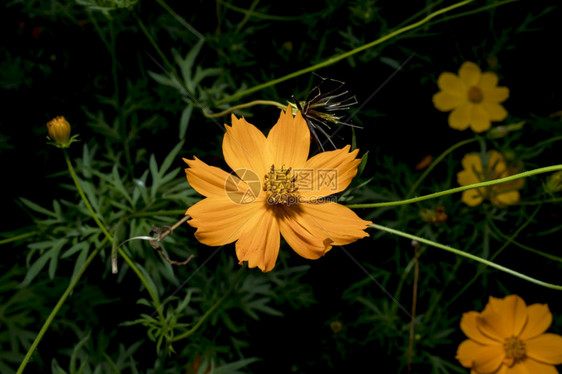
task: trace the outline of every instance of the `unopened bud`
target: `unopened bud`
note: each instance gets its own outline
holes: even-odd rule
[[[488,135],[492,138],[501,138],[505,136],[509,133],[511,132],[520,130],[524,126],[525,122],[519,122],[513,124],[497,126],[492,128],[488,133]]]
[[[63,116],[57,116],[52,120],[47,123],[48,134],[49,134],[48,138],[52,141],[48,144],[54,145],[60,148],[65,148],[69,147],[72,142],[76,140],[76,135],[71,138],[70,136],[71,130],[70,125]]]
[[[552,194],[562,191],[562,170],[551,175],[544,184],[544,188],[547,193]]]

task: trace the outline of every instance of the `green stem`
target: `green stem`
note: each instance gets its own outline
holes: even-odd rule
[[[161,0],[157,0],[155,1],[159,4],[183,26],[196,36],[196,37],[201,40],[206,38],[188,23],[171,8],[169,7],[165,1]]]
[[[399,35],[416,28],[426,23],[437,16],[472,2],[474,0],[465,0],[434,12],[419,21],[394,31],[374,41],[356,48],[352,50],[330,58],[317,64],[297,71],[280,78],[255,86],[222,99],[216,102],[215,106],[228,102],[236,100],[242,97],[271,86],[307,73],[312,72],[321,68],[328,66],[345,59],[353,55],[380,44]]]
[[[18,240],[27,238],[38,234],[34,231],[32,232],[26,233],[0,240],[0,245],[5,244],[16,241]]]
[[[236,33],[239,33],[247,22],[249,20],[251,12],[253,12],[260,0],[254,0],[251,5],[247,13],[246,12],[242,20],[237,26],[235,30]]]
[[[287,106],[275,101],[267,100],[256,100],[254,101],[234,106],[218,113],[210,113],[205,109],[203,109],[203,113],[205,117],[210,118],[218,118],[237,110],[246,108],[251,107],[257,105],[268,105],[275,106],[283,110],[287,108]]]
[[[455,150],[465,145],[478,140],[476,136],[475,138],[468,139],[457,143],[450,147],[434,160],[431,164],[416,181],[412,186],[409,192],[405,198],[409,198],[416,190],[419,186],[434,168],[449,154]]]
[[[519,235],[522,230],[530,224],[540,209],[540,205],[523,224],[510,236],[504,236],[505,241],[501,247],[494,253],[490,259],[492,261],[499,256],[504,249],[511,243],[513,243],[515,238]],[[446,307],[443,309],[445,310],[469,288],[478,278],[485,268],[480,268],[470,281],[464,285],[462,289],[458,292],[448,301]],[[486,222],[489,222],[494,229],[495,226],[489,218]]]
[[[108,239],[106,237],[100,244],[88,257],[83,265],[82,265],[73,281],[69,285],[57,303],[44,323],[38,334],[28,350],[16,373],[21,374],[24,370],[36,349],[39,343],[42,339],[56,315],[86,270],[94,258],[103,247]]]
[[[562,170],[562,164],[560,164],[536,169],[489,181],[463,186],[418,197],[396,201],[376,203],[360,204],[356,204],[346,205],[350,208],[374,208],[390,206],[395,206],[414,203],[451,194],[477,188],[487,187],[530,176],[539,174]]]
[[[247,265],[243,265],[238,271],[237,275],[224,295],[219,298],[205,313],[191,329],[169,340],[169,344],[186,338],[196,332],[199,328],[205,321],[220,305],[232,292],[239,281]]]
[[[410,234],[397,230],[375,224],[371,224],[370,226],[376,229],[387,232],[426,244],[452,253],[464,257],[481,263],[519,278],[544,287],[557,290],[562,290],[562,285],[557,285],[545,282],[531,277],[508,268],[490,261],[460,250]]]
[[[95,221],[108,240],[113,244],[114,240],[94,211],[83,191],[67,152],[65,148],[63,150],[66,162],[70,173],[80,196],[84,202],[92,217]],[[162,321],[166,321],[161,308],[158,298],[139,269],[123,250],[124,249],[119,248],[119,253],[129,265],[137,275],[147,290]]]

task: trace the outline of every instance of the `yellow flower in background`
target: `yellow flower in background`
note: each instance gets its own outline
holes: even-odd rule
[[[469,127],[475,132],[482,132],[488,130],[491,126],[491,121],[503,121],[507,116],[507,112],[501,104],[509,97],[509,90],[505,87],[498,87],[498,76],[492,72],[482,73],[479,67],[471,62],[464,62],[459,70],[458,76],[449,72],[440,73],[437,84],[441,90],[433,96],[433,103],[438,110],[445,112],[451,111],[448,119],[450,128],[464,130]]]
[[[486,153],[486,155],[483,160],[480,154],[473,153],[465,155],[462,160],[462,165],[464,169],[457,174],[457,182],[462,186],[503,178],[520,172],[513,168],[508,167],[502,154],[497,151],[493,150]],[[489,199],[492,204],[499,207],[516,203],[520,200],[520,195],[517,190],[523,187],[524,183],[523,178],[489,187],[473,189],[464,191],[462,195],[462,201],[470,206],[475,206],[480,204],[485,199]]]
[[[546,304],[534,304],[527,306],[523,299],[516,295],[509,295],[502,299],[490,297],[488,303],[482,312],[471,311],[463,314],[460,325],[462,330],[469,339],[461,343],[458,348],[456,357],[463,366],[471,369],[471,374],[482,374],[486,373],[501,374],[554,374],[558,373],[554,365],[562,364],[562,336],[545,332],[552,323],[552,316]]]
[[[365,230],[371,222],[360,219],[352,210],[335,202],[329,197],[346,189],[357,172],[360,160],[356,158],[358,150],[350,151],[350,146],[318,154],[309,159],[310,131],[300,112],[293,116],[290,105],[280,116],[266,138],[262,132],[242,118],[232,117],[232,127],[227,126],[222,148],[226,163],[234,172],[229,174],[221,169],[207,165],[196,157],[192,160],[183,159],[189,167],[186,171],[188,181],[192,187],[206,198],[190,207],[185,213],[193,218],[187,222],[197,229],[195,236],[201,242],[210,246],[220,246],[236,241],[236,253],[240,263],[247,261],[249,267],[258,267],[264,272],[272,270],[278,256],[281,235],[294,251],[304,258],[319,259],[335,245],[345,245],[367,236]]]

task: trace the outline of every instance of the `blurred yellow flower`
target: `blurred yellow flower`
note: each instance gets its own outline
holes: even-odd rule
[[[462,186],[493,180],[516,174],[519,171],[506,165],[505,158],[497,151],[493,150],[486,153],[486,155],[483,160],[480,155],[475,153],[465,155],[462,161],[463,170],[457,173],[457,182]],[[492,204],[499,207],[516,203],[520,200],[520,195],[517,190],[523,187],[524,183],[524,179],[518,179],[513,181],[503,183],[489,187],[473,189],[464,191],[462,195],[462,201],[470,206],[475,206],[481,203],[485,199],[489,199]]]
[[[206,198],[190,207],[186,213],[193,218],[187,222],[197,229],[195,236],[200,242],[212,246],[220,246],[236,241],[236,253],[240,263],[247,261],[249,267],[258,267],[265,272],[272,270],[278,256],[281,235],[296,253],[307,259],[318,259],[331,249],[333,245],[345,245],[367,236],[365,230],[371,222],[360,219],[351,209],[336,203],[330,196],[346,189],[356,174],[360,160],[356,158],[358,150],[350,151],[350,147],[320,153],[309,159],[310,129],[299,111],[293,116],[289,105],[286,112],[282,111],[277,123],[270,131],[267,137],[258,129],[243,118],[232,117],[232,126],[226,126],[226,133],[223,140],[223,153],[226,162],[234,172],[230,173],[208,165],[196,158],[192,160],[183,159],[189,167],[186,171],[188,181],[192,187]]]
[[[507,112],[501,104],[509,97],[509,90],[505,87],[498,87],[498,76],[492,72],[482,73],[479,67],[471,62],[464,62],[459,70],[458,75],[448,72],[441,73],[437,82],[441,91],[432,96],[434,105],[438,110],[445,112],[451,111],[448,120],[450,128],[464,130],[469,127],[475,132],[482,132],[488,130],[491,126],[491,121],[503,121],[507,116]]]
[[[502,299],[490,297],[488,303],[482,312],[471,311],[463,314],[460,325],[463,332],[469,338],[460,344],[457,351],[456,358],[464,367],[471,369],[471,374],[554,374],[558,373],[554,365],[562,364],[562,336],[545,332],[552,323],[552,316],[546,304],[534,304],[527,306],[523,299],[516,295],[509,295]]]

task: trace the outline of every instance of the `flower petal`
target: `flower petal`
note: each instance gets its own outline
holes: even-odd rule
[[[475,63],[467,61],[462,64],[459,70],[459,77],[467,87],[477,86],[481,77],[481,71],[479,67]]]
[[[509,96],[509,89],[506,87],[497,87],[493,88],[482,88],[483,95],[483,99],[485,102],[500,103],[506,100]]]
[[[460,362],[462,366],[473,369],[479,373],[491,373],[498,369],[502,363],[505,357],[505,352],[501,343],[497,343],[493,345],[482,345],[470,340],[466,340],[460,344],[457,351],[456,358]]]
[[[446,92],[452,95],[457,96],[461,98],[467,98],[467,86],[454,74],[449,72],[445,72],[440,74],[437,81],[438,86],[441,90]]]
[[[527,321],[528,316],[527,313],[527,307],[523,299],[517,295],[509,295],[502,299],[493,297],[490,297],[489,302],[490,305],[493,309],[494,313],[500,318],[501,322],[498,327],[498,332],[500,326],[504,329],[502,333],[504,337],[519,336],[523,328]]]
[[[299,207],[302,213],[297,220],[310,232],[319,237],[330,239],[334,245],[346,245],[369,235],[365,230],[372,222],[363,220],[356,215],[352,210],[340,204],[327,202],[329,203],[311,204],[300,204]]]
[[[478,85],[481,89],[492,89],[496,87],[498,83],[498,77],[496,73],[492,72],[483,72],[480,78],[480,81]]]
[[[552,323],[552,315],[550,312],[547,304],[533,304],[527,307],[528,317],[527,322],[522,331],[519,338],[524,340],[528,339],[533,338],[545,332]]]
[[[473,190],[469,190],[463,191],[463,193],[461,199],[463,202],[469,206],[473,207],[479,205],[483,200],[483,195],[478,191],[482,189],[471,189]]]
[[[470,112],[472,105],[468,103],[455,108],[449,115],[448,120],[450,127],[459,130],[464,130],[469,127],[470,119]]]
[[[212,196],[217,197],[225,197],[225,183],[229,177],[228,173],[221,169],[216,167],[210,166],[196,157],[194,157],[194,160],[182,159],[188,164],[189,168],[185,169],[188,182],[197,192],[204,196],[208,197]]]
[[[517,191],[507,191],[509,192],[504,192],[492,194],[491,199],[490,199],[493,204],[499,207],[502,207],[506,205],[509,205],[517,203],[520,199],[520,193]]]
[[[268,160],[278,168],[282,166],[296,168],[302,168],[306,162],[309,153],[310,143],[310,131],[306,122],[299,111],[293,118],[291,106],[288,106],[285,112],[281,111],[280,118],[270,131],[267,138],[267,145],[272,158]]]
[[[467,186],[467,185],[479,183],[480,181],[477,176],[477,175],[474,171],[469,169],[465,169],[457,173],[457,181],[460,186]]]
[[[457,96],[445,91],[441,91],[433,95],[433,103],[437,110],[444,111],[444,112],[449,111],[467,102],[466,97],[461,97]]]
[[[470,115],[470,126],[473,131],[479,133],[488,130],[491,126],[490,118],[489,114],[485,111],[481,105],[477,104],[471,106]]]
[[[268,167],[267,163],[266,148],[266,139],[262,132],[243,118],[238,119],[232,114],[232,126],[225,125],[226,131],[223,140],[222,148],[225,160],[233,171],[245,170],[249,169],[259,176],[263,178]]]
[[[485,345],[491,345],[499,343],[503,343],[503,341],[497,341],[485,335],[478,329],[478,325],[477,318],[480,313],[474,311],[470,311],[463,314],[460,324],[461,329],[467,337],[476,342]]]
[[[264,272],[268,272],[274,268],[278,256],[280,243],[279,226],[273,210],[262,206],[262,208],[255,212],[244,225],[239,235],[239,239],[236,243],[236,252],[239,262],[248,261],[248,267],[252,268],[257,266]]]
[[[530,358],[526,358],[525,360],[516,364],[505,373],[512,374],[558,374],[558,370],[552,365],[544,363],[534,360]]]
[[[508,114],[504,107],[502,105],[495,103],[488,102],[485,101],[479,104],[482,108],[487,114],[491,121],[500,121],[504,120],[507,116]]]
[[[218,246],[230,243],[238,239],[241,229],[248,220],[257,213],[264,204],[263,199],[250,204],[236,204],[227,197],[219,198],[212,198],[205,198],[189,208],[186,213],[192,217],[187,223],[197,229],[195,236],[201,243],[211,246]]]
[[[466,154],[463,158],[461,162],[464,169],[470,171],[477,173],[482,173],[483,168],[482,165],[482,161],[480,155],[475,153],[469,153],[471,154]]]
[[[277,207],[277,215],[279,219],[279,225],[282,236],[293,250],[302,257],[309,259],[317,259],[321,257],[332,248],[332,241],[325,235],[321,236],[315,235],[306,228],[302,219],[302,215],[300,211],[300,205],[296,205],[292,207]]]
[[[347,188],[357,173],[357,168],[360,162],[356,157],[359,151],[358,149],[349,152],[351,146],[347,145],[344,148],[320,153],[309,159],[302,169],[294,169],[297,179],[298,191],[305,202],[307,202],[340,192]]]
[[[525,340],[526,350],[526,354],[527,356],[543,363],[555,365],[562,364],[562,336],[550,333],[547,333],[531,339]]]

